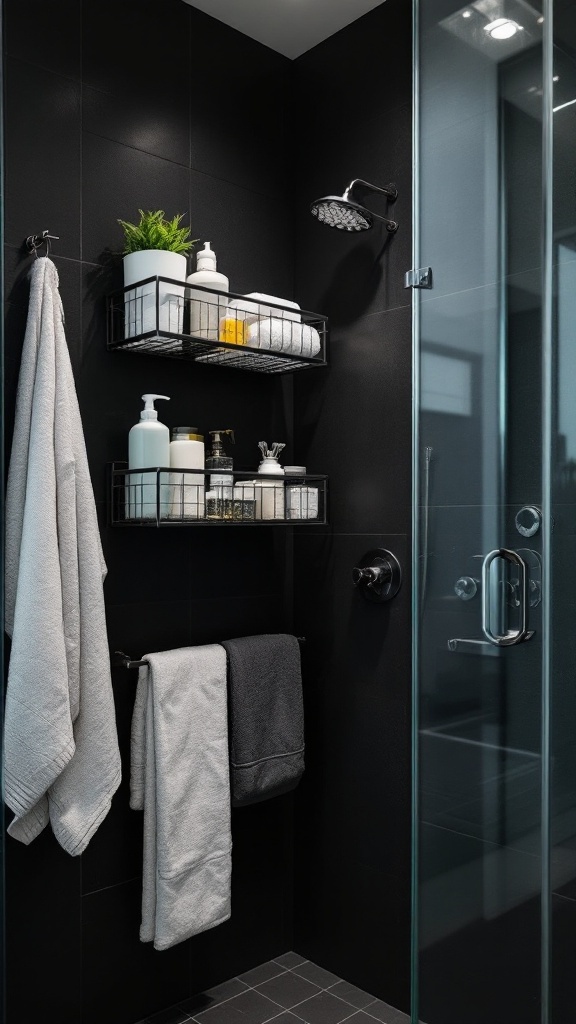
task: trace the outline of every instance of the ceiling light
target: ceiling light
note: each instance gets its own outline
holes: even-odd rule
[[[485,26],[485,31],[489,34],[491,38],[498,40],[506,40],[514,36],[521,27],[515,22],[509,19],[501,18],[490,22],[489,24]]]
[[[471,17],[471,11],[467,10],[466,10],[462,13],[462,17],[466,19]]]
[[[544,21],[544,16],[543,18],[542,16],[537,19],[537,24],[542,24]]]
[[[569,107],[575,104],[576,104],[576,99],[571,100],[553,108],[554,113],[559,111],[567,107]]]
[[[553,75],[553,82],[555,82],[559,81],[559,75],[555,75],[554,77]]]

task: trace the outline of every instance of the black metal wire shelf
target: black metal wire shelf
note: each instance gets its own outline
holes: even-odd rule
[[[197,285],[193,286],[193,298],[190,286],[170,278],[149,277],[108,296],[108,349],[137,354],[148,354],[211,365],[269,374],[283,374],[327,365],[327,345],[328,319],[322,315],[270,302],[262,302],[231,292],[222,292]],[[228,309],[231,302],[237,303],[233,309]]]
[[[308,474],[299,477],[257,474],[252,471],[220,471],[220,481],[224,475],[232,479],[211,486],[211,472],[160,467],[148,467],[130,471],[126,463],[115,462],[109,466],[109,523],[115,527],[125,527],[238,526],[309,526],[326,524],[328,507],[328,479],[326,475]]]

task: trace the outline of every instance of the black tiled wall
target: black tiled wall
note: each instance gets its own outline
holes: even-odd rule
[[[306,149],[298,165],[297,293],[304,305],[326,311],[331,321],[330,369],[321,382],[300,378],[295,385],[295,445],[305,465],[330,474],[332,524],[321,533],[297,531],[295,542],[295,622],[310,639],[306,651],[307,772],[297,802],[297,845],[295,949],[404,1011],[409,1003],[410,801],[410,650],[411,294],[403,289],[404,272],[411,266],[411,13],[406,0],[389,0],[296,61],[297,94]],[[397,234],[389,238],[383,228],[351,235],[324,228],[307,214],[310,201],[322,195],[337,194],[356,176],[383,186],[394,180],[400,193],[392,214],[401,223]],[[399,596],[389,606],[370,605],[353,589],[350,571],[365,551],[382,546],[396,552],[405,577]],[[376,197],[372,207],[382,213],[387,209]]]
[[[132,653],[215,640],[226,636],[293,628],[309,638],[305,661],[308,767],[305,785],[296,793],[297,831],[293,827],[294,798],[286,797],[234,813],[233,917],[229,923],[159,955],[138,940],[141,848],[141,819],[128,809],[126,781],[84,857],[72,861],[47,833],[27,849],[7,840],[8,1024],[56,1015],[62,1024],[128,1024],[292,948],[396,1006],[407,1008],[409,961],[409,750],[410,296],[401,285],[410,263],[411,101],[410,5],[403,0],[388,1],[294,63],[177,0],[28,0],[4,0],[6,36],[6,420],[10,437],[26,306],[29,259],[20,248],[27,234],[48,227],[61,237],[54,249],[109,572],[106,587],[110,646]],[[122,276],[109,254],[122,244],[117,218],[132,219],[138,207],[189,212],[193,236],[210,239],[233,290],[278,293],[332,317],[331,367],[294,384],[196,365],[189,373],[172,361],[106,352],[103,296]],[[146,390],[171,395],[161,419],[237,429],[236,466],[255,465],[255,443],[262,437],[287,439],[286,459],[331,475],[332,527],[296,531],[293,596],[290,540],[282,530],[114,531],[106,527],[105,463],[126,456],[127,438]],[[355,176],[398,184],[400,232],[390,239],[381,229],[351,238],[319,226],[306,211],[315,195],[339,192]],[[406,574],[401,594],[390,607],[369,607],[351,588],[349,571],[365,550],[381,543],[397,552]],[[125,777],[135,678],[117,669],[113,677]],[[26,983],[34,962],[36,986]]]
[[[76,0],[6,0],[6,411],[9,445],[26,309],[30,258],[21,251],[24,237],[47,227],[60,238],[54,247],[108,570],[105,586],[110,645],[140,656],[143,652],[253,633],[292,629],[290,592],[284,567],[289,550],[281,530],[110,530],[106,524],[105,465],[126,457],[128,430],[138,420],[141,394],[152,390],[172,397],[160,413],[164,423],[195,423],[203,430],[231,426],[237,430],[236,466],[256,466],[260,438],[286,439],[291,462],[291,383],[199,366],[190,369],[166,360],[106,352],[103,294],[121,280],[121,269],[107,254],[122,247],[117,218],[135,219],[138,207],[188,213],[194,238],[210,239],[233,289],[293,296],[293,234],[286,190],[285,134],[289,61],[177,0],[104,0],[98,4]],[[234,814],[233,916],[229,923],[162,954],[139,942],[142,841],[140,815],[128,809],[129,735],[136,674],[115,669],[113,679],[125,778],[111,811],[80,861],[65,855],[48,832],[28,848],[7,840],[8,1024],[47,1018],[66,1024],[128,1024],[285,951],[292,946],[292,800],[290,796]],[[35,985],[26,980],[31,963],[35,964]]]

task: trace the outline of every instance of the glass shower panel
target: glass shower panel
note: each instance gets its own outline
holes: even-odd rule
[[[576,331],[576,13],[573,0],[554,0],[553,101],[553,244],[552,253],[554,289],[552,309],[553,377],[553,461],[551,511],[554,522],[552,537],[552,605],[550,686],[551,704],[550,766],[551,840],[551,1024],[561,1024],[574,1018],[575,989],[574,970],[576,950],[576,749],[575,734],[576,712],[576,597],[573,583],[576,567]]]
[[[416,267],[432,267],[433,289],[415,292],[417,506],[416,533],[415,663],[417,789],[415,830],[418,878],[415,890],[413,1020],[433,1024],[540,1024],[542,862],[540,858],[542,815],[541,699],[542,628],[540,598],[542,534],[539,512],[541,502],[542,254],[542,10],[521,0],[483,0],[465,5],[448,0],[420,0],[417,13],[418,45]],[[492,35],[491,26],[503,19],[514,31]]]

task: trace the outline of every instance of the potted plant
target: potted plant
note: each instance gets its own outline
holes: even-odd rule
[[[166,218],[163,210],[147,211],[139,210],[140,220],[137,224],[118,219],[125,236],[124,250],[124,286],[128,287],[151,277],[162,277],[185,282],[187,269],[187,257],[197,240],[190,239],[190,227],[181,226],[183,215],[178,213],[171,219]],[[184,288],[159,281],[158,286],[158,323],[156,319],[156,281],[125,292],[125,337],[133,337],[151,331],[158,330],[181,335],[183,327]]]

